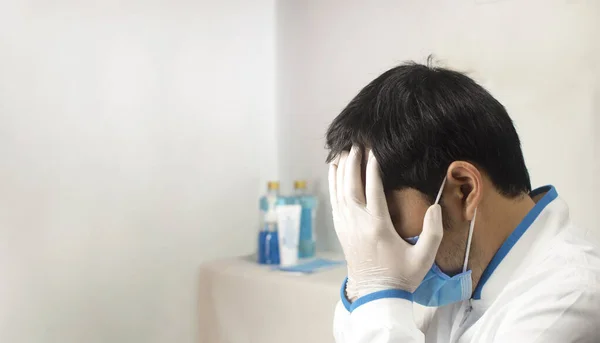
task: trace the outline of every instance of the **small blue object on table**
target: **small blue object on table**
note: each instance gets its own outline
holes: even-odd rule
[[[344,261],[327,259],[321,258],[316,258],[305,261],[301,261],[299,264],[291,266],[280,266],[275,268],[280,271],[296,273],[309,274],[320,271],[332,268],[337,267],[345,263]]]

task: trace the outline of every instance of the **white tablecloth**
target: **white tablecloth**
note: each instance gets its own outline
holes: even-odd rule
[[[322,343],[333,343],[332,325],[334,309],[339,297],[339,290],[346,273],[345,265],[310,275],[295,275],[271,270],[269,267],[256,264],[249,258],[236,258],[207,263],[200,268],[200,343]]]

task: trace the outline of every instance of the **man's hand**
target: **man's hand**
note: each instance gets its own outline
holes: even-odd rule
[[[345,152],[334,162],[330,165],[329,176],[330,197],[336,233],[343,249],[348,268],[348,281],[346,290],[348,298],[352,300],[377,291],[389,289],[399,289],[413,293],[432,265],[443,235],[441,209],[439,205],[432,205],[426,213],[422,233],[416,245],[412,245],[406,242],[396,233],[390,217],[380,175],[380,168],[373,154],[369,152],[366,170],[366,183],[364,188],[361,177],[361,150],[354,146],[349,153]]]

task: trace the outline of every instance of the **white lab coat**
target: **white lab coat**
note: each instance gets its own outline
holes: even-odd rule
[[[380,298],[361,305],[351,311],[347,300],[339,302],[335,310],[334,335],[337,343],[522,343],[551,343],[600,342],[600,249],[583,238],[585,232],[574,227],[570,222],[567,205],[558,196],[554,187],[546,187],[533,192],[541,193],[541,199],[500,249],[485,272],[474,294],[473,299],[439,308],[426,308],[401,298]]]

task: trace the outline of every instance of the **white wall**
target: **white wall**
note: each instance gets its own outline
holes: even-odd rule
[[[600,174],[598,142],[600,98],[598,45],[593,38],[599,6],[591,1],[502,1],[478,6],[474,0],[446,1],[377,1],[377,7],[366,1],[190,1],[128,1],[119,7],[112,1],[58,1],[1,2],[0,10],[0,299],[0,342],[196,342],[196,268],[205,259],[254,251],[257,195],[267,180],[281,175],[286,189],[293,178],[314,179],[323,201],[319,217],[320,248],[335,248],[327,207],[324,128],[359,89],[383,71],[406,59],[421,59],[433,52],[449,66],[469,71],[506,105],[518,125],[535,185],[553,182],[570,203],[577,222],[590,226],[598,220],[592,195],[600,189],[600,182],[591,176]]]
[[[127,7],[100,1],[2,1],[0,7],[0,305],[0,342],[20,343],[119,342],[197,342],[196,301],[197,267],[203,260],[225,255],[245,253],[255,250],[258,187],[277,174],[274,119],[274,0],[250,1],[237,0],[224,2],[172,1],[123,2]]]
[[[277,41],[278,45],[277,110],[280,128],[280,175],[292,178],[307,175],[317,180],[322,199],[327,199],[324,136],[326,126],[361,88],[381,73],[405,60],[423,61],[432,52],[443,65],[467,72],[491,91],[507,108],[517,126],[534,187],[552,183],[570,204],[573,218],[581,225],[596,229],[600,222],[595,199],[600,187],[596,175],[600,175],[598,144],[597,134],[600,130],[600,91],[598,62],[600,58],[599,30],[600,4],[592,1],[532,0],[481,1],[467,0],[405,1],[389,0],[373,2],[336,0],[332,1],[280,1],[278,9]],[[326,203],[319,217],[321,247],[337,247]]]

